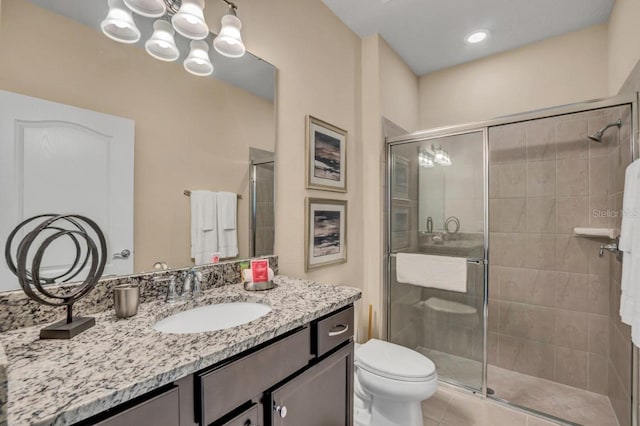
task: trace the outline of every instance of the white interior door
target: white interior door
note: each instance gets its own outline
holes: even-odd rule
[[[50,213],[83,215],[95,221],[104,232],[107,242],[107,262],[104,275],[133,273],[133,207],[134,121],[127,119],[4,91],[0,91],[0,241],[3,249],[9,234],[20,222],[36,215]],[[48,277],[65,271],[75,257],[75,249],[70,239],[62,237],[53,243],[43,259],[43,267]],[[19,288],[17,280],[2,259],[0,263],[0,291]],[[30,228],[16,236],[15,246]],[[118,255],[125,249],[132,253],[127,257]]]

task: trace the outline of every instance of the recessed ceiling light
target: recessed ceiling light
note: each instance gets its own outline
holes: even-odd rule
[[[479,30],[468,34],[465,38],[465,41],[470,44],[473,44],[478,43],[484,41],[488,36],[489,32],[486,30]]]

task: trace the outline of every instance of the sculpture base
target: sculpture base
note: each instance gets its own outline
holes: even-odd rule
[[[65,320],[60,321],[50,325],[40,330],[40,339],[70,339],[82,332],[94,326],[95,324],[95,317],[76,317],[69,323]]]

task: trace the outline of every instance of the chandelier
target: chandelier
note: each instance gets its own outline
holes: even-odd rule
[[[443,149],[441,145],[432,144],[431,146],[419,150],[418,154],[419,166],[425,168],[431,168],[436,165],[445,166],[449,166],[452,164],[450,156],[448,152]]]
[[[141,32],[137,27],[133,18],[133,13],[146,18],[157,18],[153,25],[153,34],[145,43],[146,52],[156,59],[167,62],[176,61],[181,55],[175,41],[175,33],[190,40],[190,51],[183,63],[185,69],[192,74],[200,76],[207,76],[213,73],[214,68],[209,56],[209,46],[205,40],[209,34],[209,27],[204,18],[205,0],[108,0],[109,12],[101,24],[101,29],[106,36],[117,42],[128,44],[137,43],[141,37]],[[241,37],[241,22],[236,13],[237,8],[235,4],[227,0],[220,0],[228,4],[228,10],[221,20],[221,29],[213,41],[213,47],[221,55],[232,58],[240,58],[245,54],[246,50]]]

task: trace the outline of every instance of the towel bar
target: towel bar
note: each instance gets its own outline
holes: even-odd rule
[[[466,259],[467,263],[478,264],[485,264],[489,263],[484,259],[478,258],[468,258]],[[397,253],[389,253],[389,257],[396,257]],[[405,253],[408,254],[424,254],[422,253]]]
[[[191,196],[191,191],[189,190],[184,190],[184,195],[187,196]],[[238,199],[242,199],[242,195],[238,194],[237,193],[237,197]]]

